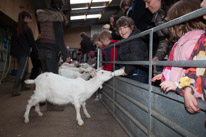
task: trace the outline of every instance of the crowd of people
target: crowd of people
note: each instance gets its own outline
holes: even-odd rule
[[[95,52],[97,48],[106,48],[101,51],[101,61],[149,61],[149,36],[140,37],[120,44],[115,46],[110,46],[122,40],[126,39],[146,30],[172,20],[203,7],[206,7],[206,0],[201,1],[199,0],[169,0],[121,0],[120,7],[124,15],[120,17],[114,15],[110,17],[110,24],[106,24],[102,26],[102,30],[90,37],[83,31],[80,35],[82,39],[80,45],[82,58],[79,62],[88,62],[92,60],[92,63],[96,62],[96,53]],[[70,62],[71,56],[67,50],[64,41],[62,25],[66,20],[61,11],[63,4],[56,0],[52,0],[51,7],[46,10],[37,10],[37,15],[41,30],[41,36],[37,50],[32,32],[27,23],[31,21],[32,15],[26,11],[19,13],[19,21],[12,37],[11,55],[18,60],[19,66],[16,80],[11,95],[16,96],[20,95],[18,88],[20,81],[24,80],[24,77],[27,61],[30,54],[30,47],[34,53],[38,53],[39,58],[41,62],[41,67],[43,72],[49,72],[58,73],[58,53],[61,51],[65,62]],[[171,27],[162,29],[154,33],[153,50],[153,61],[157,61],[166,60],[170,61],[205,60],[205,50],[206,29],[205,16],[203,16],[175,25]],[[191,113],[196,113],[200,111],[196,98],[201,98],[202,100],[206,100],[206,92],[205,88],[206,84],[205,79],[205,68],[193,68],[173,67],[167,66],[162,69],[162,73],[153,77],[151,82],[160,81],[160,87],[166,92],[172,91],[184,96],[186,109]],[[109,63],[103,63],[102,69],[109,71],[123,70],[121,76],[144,83],[148,83],[148,66],[144,65],[121,65]],[[56,16],[50,16],[54,14]]]
[[[171,1],[161,0],[146,0],[142,1],[130,0],[121,0],[120,7],[125,15],[118,18],[111,17],[110,20],[112,20],[110,24],[112,28],[109,33],[114,37],[111,39],[116,39],[119,35],[121,40],[132,36],[152,27],[157,26],[169,21],[206,6],[206,1],[198,1],[176,0]],[[153,61],[159,61],[163,60],[174,61],[201,60],[205,60],[205,50],[204,45],[206,24],[202,17],[196,18],[171,27],[160,30],[154,35],[153,47]],[[206,101],[205,78],[204,68],[195,68],[171,67],[167,66],[163,68],[162,73],[153,77],[152,82],[160,81],[160,86],[166,93],[172,91],[182,96],[184,96],[186,109],[191,113],[195,113],[201,111],[199,110],[196,97]],[[128,41],[116,46],[115,59],[107,58],[115,53],[110,53],[111,47],[102,51],[102,60],[105,61],[127,61],[144,61],[148,60],[149,40],[148,37],[138,38]],[[141,65],[126,65],[120,66],[116,65],[111,71],[114,71],[118,69],[122,69],[122,76],[144,83],[148,83],[148,67]],[[101,34],[106,32],[103,31],[96,35],[95,33],[93,41],[98,47],[107,47],[110,43],[104,43]],[[142,7],[144,12],[136,12],[136,10],[140,8],[142,2]],[[103,64],[103,70],[107,66],[108,64]],[[145,20],[146,15],[148,18]],[[134,17],[139,16],[141,17]]]

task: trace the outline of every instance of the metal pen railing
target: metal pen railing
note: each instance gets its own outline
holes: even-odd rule
[[[113,93],[118,94],[122,96],[137,106],[144,111],[146,110],[149,115],[149,121],[146,130],[144,126],[142,126],[138,121],[134,119],[132,115],[129,114],[127,110],[126,110],[118,104],[115,100],[115,98],[111,98],[105,94],[105,96],[111,100],[115,106],[121,110],[126,116],[142,130],[145,135],[149,136],[153,136],[153,134],[151,128],[152,118],[150,117],[153,117],[157,119],[172,129],[180,135],[183,136],[196,136],[193,134],[189,132],[191,131],[185,130],[178,125],[167,119],[163,116],[165,115],[161,115],[152,110],[152,103],[151,105],[152,94],[156,94],[174,101],[183,103],[184,105],[184,98],[181,97],[174,94],[166,94],[162,92],[160,88],[153,86],[152,85],[152,73],[153,65],[164,66],[190,67],[206,67],[206,61],[152,61],[153,41],[153,33],[164,28],[179,24],[180,23],[199,17],[205,14],[206,12],[206,8],[202,8],[197,10],[180,17],[173,20],[167,22],[163,24],[147,30],[145,31],[113,44],[113,45],[103,48],[100,50],[104,50],[107,48],[118,46],[118,45],[131,40],[147,35],[149,35],[149,60],[147,61],[106,61],[98,60],[98,64],[103,63],[111,63],[115,66],[117,64],[143,65],[145,65],[149,66],[149,77],[148,84],[141,84],[137,82],[138,83],[138,87],[140,87],[148,91],[148,102],[147,107],[144,105],[124,94],[115,89],[112,88],[114,92]],[[201,100],[198,100],[198,107],[202,110],[206,111],[206,102]],[[118,120],[121,125],[125,125],[120,121],[119,121],[117,117],[113,114],[116,119]],[[101,54],[101,51],[98,52],[98,56],[102,55]],[[124,129],[130,134],[128,135],[132,136],[126,128]],[[126,81],[127,80],[122,80],[122,78],[118,78],[118,80]],[[111,112],[114,113],[114,110]]]
[[[98,60],[99,63],[107,63],[120,64],[140,65],[149,65],[149,80],[148,82],[149,86],[151,89],[148,89],[150,93],[152,89],[152,86],[151,80],[152,76],[152,66],[155,65],[164,66],[168,66],[187,67],[206,67],[206,61],[152,61],[152,57],[153,39],[153,33],[162,29],[165,28],[190,20],[204,15],[206,12],[206,8],[201,8],[197,10],[182,16],[175,19],[167,22],[158,26],[152,28],[140,33],[130,37],[122,40],[109,46],[103,48],[100,50],[104,50],[108,48],[118,46],[118,45],[134,39],[147,35],[151,35],[150,36],[149,42],[150,40],[149,47],[149,61],[102,61]],[[115,53],[115,50],[114,51]]]

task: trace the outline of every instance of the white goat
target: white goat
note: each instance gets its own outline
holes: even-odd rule
[[[59,75],[63,76],[68,78],[75,79],[79,77],[85,79],[83,80],[88,80],[90,77],[91,76],[90,73],[87,72],[81,73],[77,71],[72,70],[67,68],[59,68]]]
[[[59,73],[61,76],[65,76],[65,77],[74,79],[79,77],[85,79],[83,80],[87,80],[89,79],[91,75],[90,74],[91,72],[95,71],[94,66],[95,65],[90,65],[86,63],[82,64],[82,62],[79,68],[75,67],[76,66],[71,67],[71,64],[65,63],[63,63],[59,68]]]
[[[86,81],[80,78],[74,79],[67,78],[53,73],[44,73],[40,75],[34,80],[26,80],[25,83],[28,84],[34,84],[36,85],[36,89],[34,90],[34,94],[33,94],[28,102],[24,116],[25,119],[24,122],[27,123],[29,122],[29,113],[32,106],[35,106],[35,110],[38,114],[40,116],[44,115],[40,112],[39,102],[48,101],[54,104],[61,105],[71,103],[74,105],[76,112],[76,120],[78,121],[78,125],[83,125],[84,123],[82,119],[80,113],[80,111],[81,105],[84,113],[88,119],[89,118],[91,117],[88,113],[86,107],[86,100],[91,97],[94,92],[100,87],[101,87],[104,82],[112,78],[113,77],[113,73],[109,71],[99,70],[98,72],[94,74],[95,76],[91,79],[88,81]]]

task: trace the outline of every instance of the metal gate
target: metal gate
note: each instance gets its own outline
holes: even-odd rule
[[[201,100],[198,100],[198,106],[202,111],[197,114],[190,114],[185,110],[184,105],[184,98],[174,93],[170,93],[166,94],[161,91],[160,88],[153,86],[151,82],[152,76],[152,69],[153,65],[165,66],[206,67],[206,61],[160,61],[152,62],[152,49],[153,33],[164,28],[169,27],[200,16],[204,15],[206,12],[206,8],[202,8],[193,12],[178,18],[163,24],[145,31],[127,39],[125,39],[111,46],[115,46],[124,42],[149,34],[150,36],[149,61],[128,61],[104,62],[100,60],[100,62],[104,63],[123,64],[145,65],[149,65],[149,80],[148,84],[139,83],[139,82],[128,79],[121,77],[115,77],[111,80],[104,84],[104,88],[102,90],[102,102],[108,109],[125,130],[130,137],[173,137],[186,136],[191,137],[195,136],[202,137],[206,137],[206,103]]]

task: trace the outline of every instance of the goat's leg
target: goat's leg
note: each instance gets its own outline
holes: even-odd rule
[[[79,101],[77,104],[77,101],[74,105],[76,112],[76,120],[78,121],[78,125],[80,125],[80,126],[84,124],[84,123],[81,117],[80,112],[81,104],[80,106]]]
[[[24,118],[25,118],[24,122],[27,123],[29,122],[29,114],[31,107],[36,105],[38,102],[37,100],[31,98],[28,102],[25,113],[24,114]]]
[[[41,113],[39,104],[38,102],[35,106],[35,110],[41,118],[42,115],[43,117],[43,113]]]
[[[87,118],[91,118],[91,117],[88,112],[86,108],[86,103],[84,101],[82,104],[83,111],[85,115]]]

